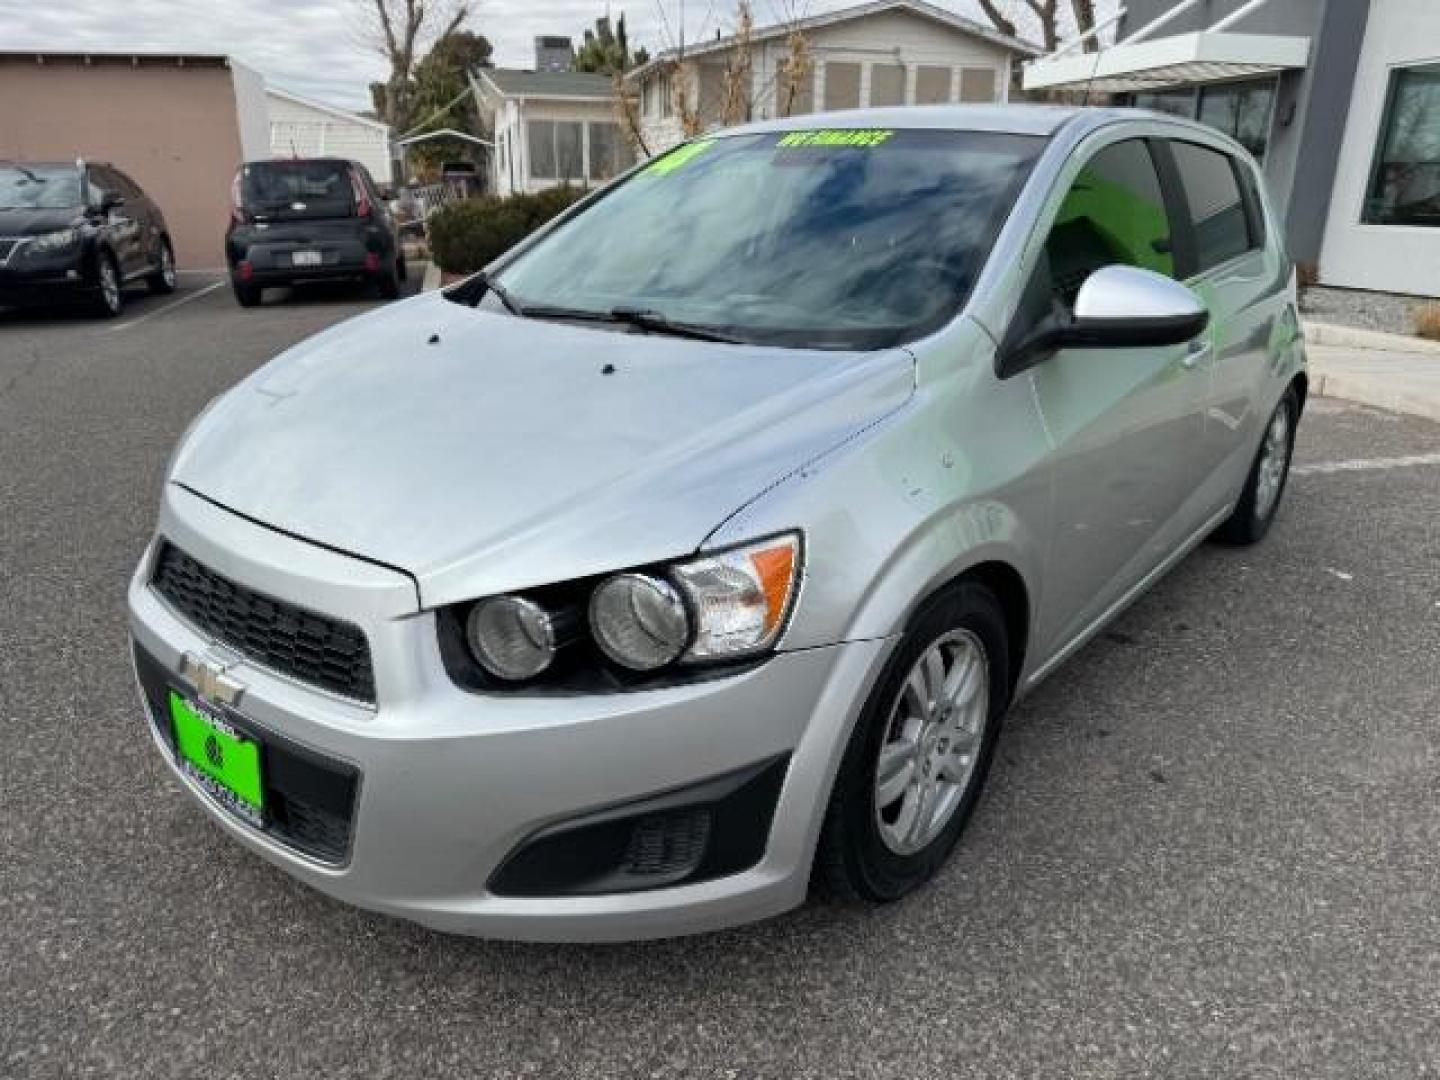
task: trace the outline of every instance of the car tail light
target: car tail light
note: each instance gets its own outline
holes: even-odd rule
[[[377,252],[367,252],[364,258],[364,268],[366,272],[371,273],[379,272],[380,264],[380,258]]]
[[[238,263],[237,268],[238,274],[241,280],[247,281],[252,278],[254,272],[252,263],[248,260],[243,260]]]
[[[244,217],[242,190],[242,174],[237,172],[231,183],[231,219],[236,224],[244,224]]]
[[[355,200],[356,216],[367,219],[371,214],[371,204],[363,184],[355,170],[350,170],[350,176]]]

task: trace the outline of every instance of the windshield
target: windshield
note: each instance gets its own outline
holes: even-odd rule
[[[354,190],[348,166],[340,162],[295,160],[247,164],[243,167],[241,191],[244,209],[256,217],[268,219],[307,219],[351,216],[354,208]]]
[[[709,328],[739,341],[806,347],[876,348],[903,342],[937,327],[961,306],[1044,140],[1006,134],[949,131],[849,129],[781,132],[704,139],[684,145],[654,161],[502,268],[494,277],[516,310],[558,308],[596,315],[639,310],[676,324]]]
[[[63,209],[79,207],[81,203],[79,171],[72,166],[55,166],[0,164],[0,209]]]

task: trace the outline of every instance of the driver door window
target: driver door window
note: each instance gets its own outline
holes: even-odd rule
[[[1065,197],[1045,245],[1053,297],[1070,313],[1081,285],[1091,273],[1107,265],[1122,264],[1151,270],[1174,277],[1174,260],[1169,219],[1154,162],[1145,141],[1134,139],[1116,143],[1098,152],[1079,173]]]

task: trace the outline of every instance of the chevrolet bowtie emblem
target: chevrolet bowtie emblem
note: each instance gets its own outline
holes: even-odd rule
[[[201,697],[213,703],[233,706],[237,704],[244,691],[243,684],[226,673],[235,661],[213,656],[202,656],[187,652],[181,657],[180,674],[193,685]]]

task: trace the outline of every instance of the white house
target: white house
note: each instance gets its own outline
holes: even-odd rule
[[[273,87],[265,90],[270,124],[270,152],[273,157],[341,157],[364,164],[379,185],[393,182],[389,126],[381,122]]]
[[[501,195],[538,191],[564,183],[582,187],[600,184],[627,168],[634,159],[627,139],[622,137],[613,84],[609,76],[565,71],[480,68],[470,76],[483,124],[493,133],[494,151],[490,156],[494,191]]]
[[[1007,100],[1013,62],[1038,55],[1038,48],[922,0],[872,0],[866,3],[786,23],[755,28],[750,35],[750,87],[743,121],[860,107],[961,102],[1002,102]],[[645,144],[652,154],[677,143],[684,138],[677,102],[681,99],[697,112],[700,130],[722,125],[727,65],[738,71],[735,37],[720,37],[662,53],[626,76],[639,98]],[[811,69],[790,80],[785,72],[792,33],[803,37]]]

